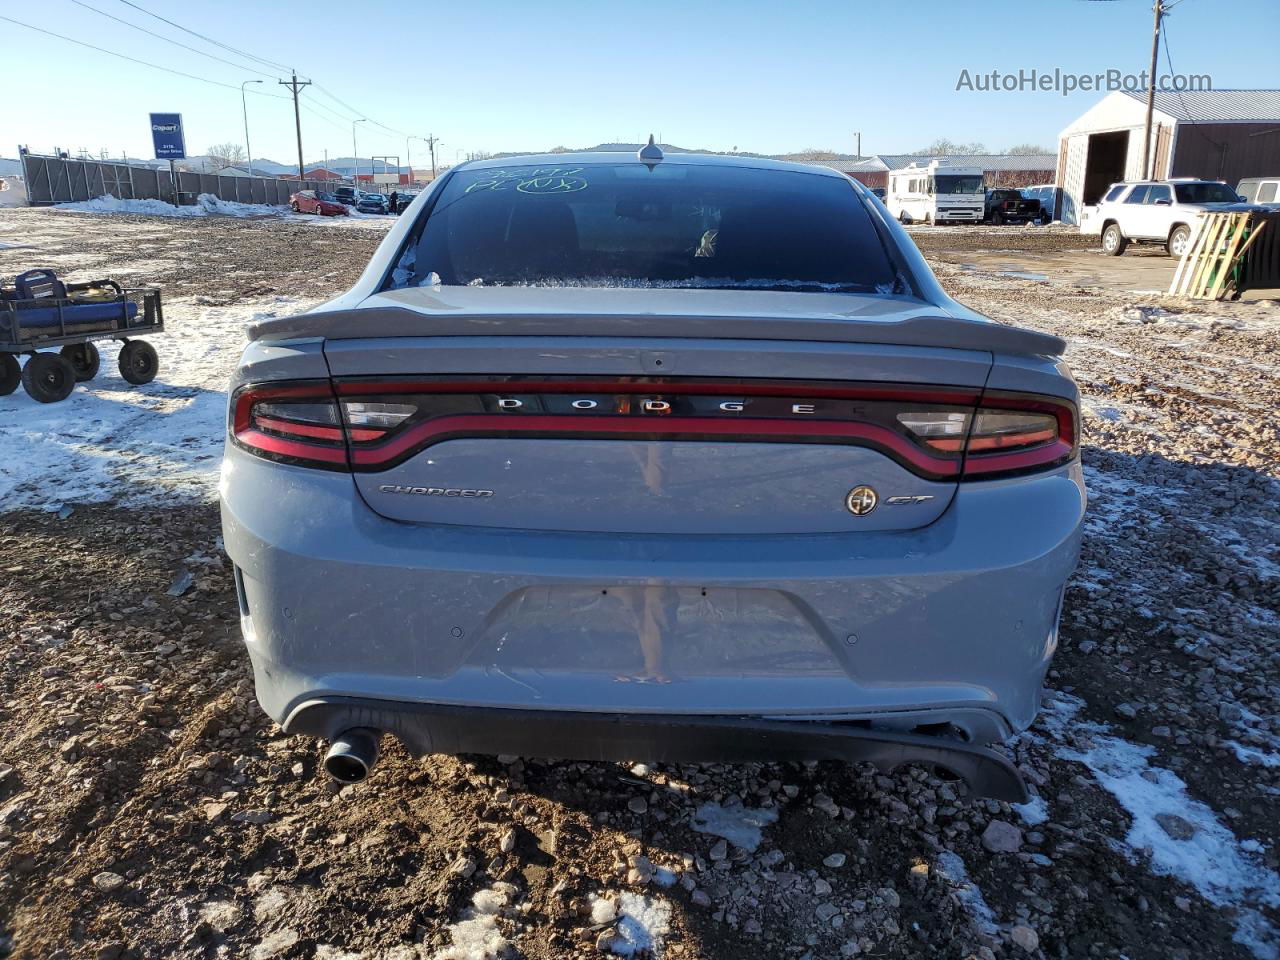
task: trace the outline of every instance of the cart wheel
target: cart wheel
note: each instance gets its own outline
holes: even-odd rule
[[[47,353],[34,353],[28,360],[22,370],[21,379],[26,392],[35,400],[42,403],[49,403],[61,401],[71,394],[76,382],[75,370],[70,362],[59,354]]]
[[[131,384],[140,385],[152,382],[158,370],[158,357],[154,348],[147,341],[133,340],[125,343],[120,350],[118,363],[121,376]]]
[[[100,354],[94,343],[86,342],[82,344],[64,346],[60,351],[61,355],[69,361],[74,369],[77,382],[84,382],[92,380],[99,371],[100,363]]]
[[[9,353],[2,353],[0,357],[0,396],[6,396],[14,392],[21,381],[21,371],[20,366],[15,356]]]

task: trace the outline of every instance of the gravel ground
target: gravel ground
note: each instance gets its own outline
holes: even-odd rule
[[[960,269],[938,251],[1030,242],[1049,252],[1082,248],[1071,232],[954,228],[915,235],[951,293],[987,315],[1063,335],[1084,396],[1084,457],[1091,499],[1082,564],[1068,591],[1061,643],[1042,719],[1009,747],[1037,796],[1016,810],[914,770],[894,778],[830,763],[723,766],[563,763],[479,757],[410,759],[394,742],[368,784],[338,790],[318,773],[321,744],[283,736],[258,710],[238,634],[237,609],[209,489],[194,482],[140,508],[113,501],[0,512],[0,950],[22,958],[359,958],[772,957],[1275,957],[1280,949],[1280,725],[1276,720],[1280,587],[1279,516],[1280,303],[1192,305]],[[278,219],[181,221],[22,210],[0,212],[0,243],[30,242],[37,250],[0,248],[0,275],[48,263],[165,284],[167,303],[247,306],[275,296],[322,298],[352,282],[380,236],[372,231]]]

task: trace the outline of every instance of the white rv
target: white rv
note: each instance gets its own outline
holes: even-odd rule
[[[927,163],[914,163],[905,168],[889,172],[885,203],[890,213],[904,223],[922,222],[926,223],[963,222],[981,223],[984,217],[985,193],[983,184],[985,172],[981,167],[943,160],[934,160]]]

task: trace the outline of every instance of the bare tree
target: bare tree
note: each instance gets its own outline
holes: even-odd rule
[[[988,153],[985,145],[979,142],[967,143],[957,143],[945,138],[941,138],[934,141],[926,147],[915,152],[922,154],[941,155],[971,155]]]
[[[1005,153],[1009,155],[1050,155],[1055,152],[1051,149],[1038,144],[1026,143],[1021,144],[1017,144],[1006,149]]]
[[[829,161],[839,159],[839,155],[834,151],[828,149],[816,148],[806,148],[799,151],[785,155],[787,160],[814,161]]]
[[[243,165],[246,160],[244,147],[240,144],[228,142],[211,146],[206,151],[212,165],[218,170],[230,167]]]

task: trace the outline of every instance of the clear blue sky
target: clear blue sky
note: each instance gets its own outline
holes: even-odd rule
[[[1151,11],[1149,0],[1004,0],[899,4],[879,2],[765,3],[758,0],[665,0],[441,3],[224,0],[214,3],[135,0],[139,5],[200,33],[299,71],[363,114],[398,130],[441,138],[440,157],[451,162],[459,151],[533,150],[639,138],[651,131],[680,146],[779,153],[814,146],[852,153],[860,129],[864,153],[909,151],[938,138],[982,142],[994,150],[1025,141],[1054,145],[1058,131],[1102,94],[956,92],[960,71],[1144,69],[1149,55]],[[249,89],[282,95],[275,68],[248,62],[270,76],[223,64],[130,29],[68,0],[46,0],[37,4],[0,3],[0,14],[151,62],[237,86],[220,88],[135,65],[0,21],[1,155],[14,156],[16,144],[150,156],[148,110],[184,113],[189,153],[201,153],[212,143],[243,140],[239,81],[263,79]],[[1175,71],[1209,74],[1216,88],[1275,86],[1275,45],[1280,9],[1275,0],[1181,0],[1167,23]],[[306,162],[352,153],[351,110],[310,89],[304,99],[323,115],[302,113]],[[289,102],[250,95],[249,120],[254,155],[289,163],[297,157]],[[114,0],[83,0],[90,5],[228,60],[247,62]],[[364,122],[360,128],[359,154],[405,154],[405,139]],[[419,167],[426,147],[416,140],[410,148]]]

